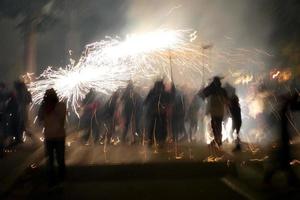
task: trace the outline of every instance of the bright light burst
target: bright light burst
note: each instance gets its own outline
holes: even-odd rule
[[[88,44],[80,59],[76,65],[72,63],[64,68],[60,68],[56,70],[49,66],[35,81],[29,83],[29,89],[32,93],[34,105],[41,103],[45,90],[49,88],[54,88],[61,99],[67,101],[75,110],[78,105],[77,101],[83,98],[90,88],[93,88],[100,93],[109,94],[114,91],[119,87],[125,86],[130,79],[139,82],[155,78],[160,75],[164,75],[170,77],[170,65],[172,57],[172,63],[180,65],[184,68],[187,65],[189,69],[198,70],[199,63],[199,57],[203,56],[198,50],[198,46],[192,43],[196,36],[196,32],[189,30],[160,30],[143,34],[138,34],[128,35],[123,42],[118,38],[107,37],[106,39],[99,42]]]
[[[76,111],[79,102],[86,95],[90,88],[93,88],[100,93],[109,95],[119,87],[123,87],[127,84],[129,80],[133,80],[136,85],[144,85],[159,77],[165,76],[171,79],[175,79],[179,76],[186,82],[199,88],[199,80],[206,79],[205,74],[209,77],[216,67],[221,66],[243,66],[242,67],[255,65],[262,66],[259,58],[262,54],[260,50],[234,49],[229,48],[225,50],[219,49],[214,47],[214,64],[208,63],[211,57],[210,50],[203,46],[205,42],[201,41],[196,42],[197,32],[193,30],[174,30],[161,29],[151,32],[128,35],[123,41],[118,37],[107,37],[103,40],[86,45],[85,49],[81,57],[77,63],[73,62],[65,67],[57,69],[49,67],[35,80],[28,85],[33,97],[33,103],[37,104],[41,103],[45,90],[49,88],[54,88],[57,92],[61,100],[64,100]],[[247,77],[247,83],[251,81],[253,77]],[[174,80],[175,84],[178,81]]]

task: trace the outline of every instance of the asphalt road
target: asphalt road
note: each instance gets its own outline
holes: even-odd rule
[[[269,159],[263,151],[247,151],[236,154],[231,153],[232,145],[224,145],[223,153],[210,152],[207,146],[196,144],[183,144],[176,148],[172,145],[168,145],[163,149],[150,149],[146,147],[125,145],[121,146],[82,145],[73,140],[68,140],[66,147],[66,163],[68,167],[66,182],[54,188],[48,188],[45,172],[45,161],[42,148],[35,148],[28,146],[11,154],[0,163],[6,163],[5,172],[11,167],[11,172],[16,171],[16,161],[12,157],[23,158],[17,162],[26,167],[18,176],[2,198],[5,199],[121,199],[159,199],[163,198],[172,199],[195,198],[222,199],[286,199],[287,195],[291,199],[299,199],[299,188],[289,187],[285,184],[284,176],[280,173],[274,177],[274,185],[265,187],[262,183],[265,162]],[[294,168],[299,172],[299,165],[295,164]]]

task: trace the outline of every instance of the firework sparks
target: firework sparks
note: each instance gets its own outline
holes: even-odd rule
[[[165,76],[172,80],[173,73],[183,77],[189,75],[189,84],[199,87],[199,82],[205,73],[210,74],[212,70],[212,64],[209,64],[209,58],[202,49],[204,42],[197,41],[197,32],[193,30],[173,30],[161,29],[156,31],[139,34],[133,34],[129,35],[123,40],[117,37],[107,37],[103,40],[86,45],[86,47],[81,57],[77,63],[73,59],[66,67],[56,69],[49,67],[38,77],[34,81],[31,74],[27,74],[28,85],[33,98],[33,104],[40,104],[46,89],[53,88],[57,91],[59,98],[64,101],[76,111],[79,105],[79,101],[83,99],[90,89],[93,88],[100,93],[109,95],[120,87],[125,87],[129,80],[133,80],[137,85],[144,85],[148,82],[152,82],[155,78]],[[244,66],[248,63],[252,64],[262,65],[256,57],[261,51],[242,49],[235,49],[222,50],[215,48],[214,53],[215,65],[218,66],[226,64],[232,66]],[[252,81],[253,77],[251,75],[239,78],[238,83],[246,84]]]
[[[84,95],[92,88],[101,93],[106,94],[110,94],[118,88],[126,85],[129,79],[139,82],[150,79],[151,80],[162,74],[169,76],[170,60],[171,55],[173,57],[172,63],[182,66],[184,71],[187,65],[189,69],[198,71],[199,62],[198,64],[199,57],[204,56],[197,50],[197,46],[192,43],[196,36],[196,32],[189,30],[159,30],[143,34],[136,34],[127,36],[126,40],[121,42],[119,38],[108,38],[104,40],[87,45],[83,54],[77,64],[73,62],[64,68],[60,68],[56,70],[49,66],[35,81],[29,83],[29,89],[32,93],[34,105],[41,103],[45,90],[49,88],[54,88],[57,92],[61,100],[64,100],[76,110],[78,106],[77,101],[84,98]]]

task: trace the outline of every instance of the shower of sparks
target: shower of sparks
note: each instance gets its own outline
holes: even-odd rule
[[[35,81],[31,81],[28,85],[33,97],[33,103],[37,104],[41,103],[45,90],[53,87],[57,92],[61,100],[64,100],[75,109],[78,107],[78,100],[82,100],[91,87],[102,94],[110,94],[118,88],[126,85],[129,80],[133,80],[134,82],[138,83],[153,79],[163,75],[171,78],[170,71],[170,63],[172,58],[172,64],[182,67],[179,71],[190,70],[200,72],[199,68],[199,62],[204,55],[198,51],[198,46],[192,42],[196,39],[196,32],[191,30],[160,30],[143,34],[138,34],[128,35],[123,42],[118,38],[112,38],[108,37],[104,40],[87,45],[85,50],[78,63],[73,62],[64,68],[60,68],[56,70],[49,66]]]
[[[81,57],[77,63],[73,60],[66,67],[56,69],[49,67],[37,78],[33,79],[31,74],[26,74],[26,81],[33,98],[33,104],[40,104],[46,89],[53,88],[57,91],[60,100],[66,101],[68,106],[76,111],[80,102],[92,87],[99,93],[109,95],[114,91],[121,87],[125,87],[130,79],[137,85],[146,88],[148,83],[152,83],[153,80],[160,77],[166,77],[173,80],[175,83],[184,84],[188,83],[195,88],[199,88],[202,78],[207,79],[216,70],[218,66],[227,66],[233,69],[255,65],[259,66],[263,65],[260,58],[261,54],[266,55],[262,50],[234,49],[230,48],[226,49],[221,49],[212,45],[204,50],[205,42],[199,40],[197,36],[197,31],[191,30],[176,30],[160,29],[155,31],[128,35],[123,41],[118,37],[107,37],[103,40],[86,45],[85,49]],[[242,73],[234,78],[237,84],[247,84],[253,80],[252,74],[244,76]],[[189,77],[187,81],[185,77]]]

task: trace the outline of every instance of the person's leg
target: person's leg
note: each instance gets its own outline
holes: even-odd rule
[[[95,145],[98,141],[99,143],[100,128],[100,121],[97,120],[95,116],[92,120],[92,126],[91,131],[92,129],[92,134],[94,141]]]
[[[65,140],[58,140],[60,141],[56,141],[56,158],[58,165],[58,170],[59,180],[62,181],[64,180],[65,176]]]
[[[152,116],[153,117],[150,117],[148,128],[148,134],[149,146],[152,146],[154,137],[155,135],[155,131],[156,127],[155,129],[156,123],[156,117]]]
[[[167,117],[166,115],[162,115],[160,119],[160,123],[158,127],[159,129],[160,127],[160,132],[159,143],[160,147],[163,147],[166,141],[166,140],[168,133],[168,128]]]
[[[222,117],[218,117],[217,122],[217,142],[220,147],[222,144],[222,123],[223,119]]]
[[[49,186],[50,186],[54,185],[55,178],[54,161],[54,141],[49,140],[45,140],[45,154],[47,161],[47,170],[48,182]]]
[[[216,143],[220,146],[222,145],[222,118],[220,117],[216,117],[212,116],[211,123],[212,128],[214,136],[214,139]]]
[[[124,117],[125,122],[124,124],[124,128],[122,134],[122,143],[125,143],[126,141],[127,134],[129,127],[131,119],[130,121],[130,115],[128,114],[127,113]]]

